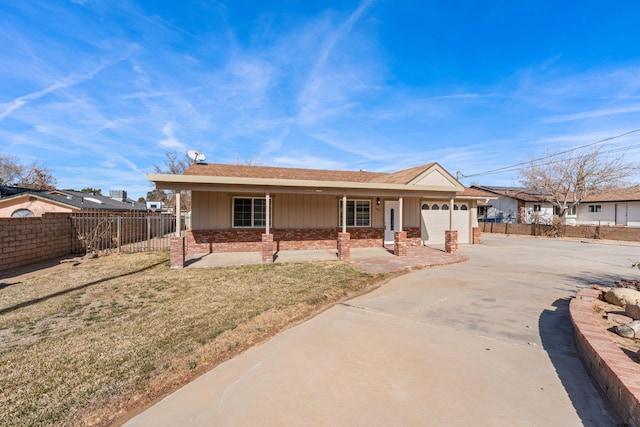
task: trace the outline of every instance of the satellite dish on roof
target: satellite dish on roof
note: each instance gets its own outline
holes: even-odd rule
[[[203,162],[206,158],[206,156],[201,152],[197,150],[190,150],[186,153],[190,159],[194,160],[195,163],[199,163]]]

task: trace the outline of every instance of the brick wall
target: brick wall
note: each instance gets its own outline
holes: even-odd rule
[[[573,226],[565,224],[562,228],[565,237],[569,237],[591,239],[601,239],[640,242],[640,228],[633,227],[613,226],[605,226],[579,225]],[[545,230],[550,227],[545,225],[523,224],[491,223],[480,223],[481,232],[503,234],[526,235],[545,235]]]
[[[42,217],[22,218],[0,218],[0,270],[17,267],[66,255],[72,252],[71,245],[71,222],[68,213],[46,213]]]
[[[188,253],[235,252],[262,252],[262,237],[263,229],[228,229],[226,230],[188,230],[187,235]],[[304,229],[282,230],[272,230],[273,237],[277,251],[282,250],[308,250],[337,249],[339,229]],[[348,230],[350,237],[350,248],[356,248],[383,246],[384,230],[376,228],[354,228]]]

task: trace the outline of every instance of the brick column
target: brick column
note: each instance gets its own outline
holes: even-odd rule
[[[394,232],[394,256],[407,256],[407,231]]]
[[[524,202],[519,201],[518,204],[518,217],[517,222],[520,223],[525,224],[526,222],[526,212]]]
[[[472,244],[481,244],[481,231],[480,227],[473,227],[473,240]]]
[[[337,240],[338,252],[338,257],[343,260],[350,258],[350,233],[345,233],[339,232]]]
[[[446,230],[445,233],[445,252],[450,253],[454,253],[457,251],[458,247],[458,234],[457,230]]]
[[[170,240],[170,265],[171,269],[180,269],[184,268],[185,262],[185,236],[172,236]]]
[[[266,234],[262,233],[262,263],[273,263],[274,261],[275,250],[275,246],[273,238],[273,234]]]

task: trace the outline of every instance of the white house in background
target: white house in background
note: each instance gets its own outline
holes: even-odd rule
[[[487,186],[473,185],[470,188],[481,190],[489,193],[496,197],[492,200],[487,200],[488,206],[479,206],[478,216],[478,220],[486,222],[519,223],[523,223],[530,224],[535,222],[546,223],[550,223],[554,216],[554,208],[552,203],[546,200],[543,196],[529,192],[525,188],[511,187]]]
[[[595,194],[583,199],[581,203],[565,214],[566,225],[596,225],[640,227],[640,185],[629,188]],[[549,223],[557,213],[552,203],[545,196],[529,192],[523,188],[486,186],[474,185],[470,187],[494,194],[498,198],[487,202],[491,205],[485,209],[479,205],[478,220],[489,222],[523,223],[530,224],[538,221],[542,223]]]
[[[598,225],[640,227],[640,186],[637,186],[587,197],[577,207],[577,214],[575,218],[575,224],[580,225]]]

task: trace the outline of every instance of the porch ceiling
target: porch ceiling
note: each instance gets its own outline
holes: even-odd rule
[[[335,195],[352,194],[378,196],[392,195],[397,196],[455,196],[455,192],[461,192],[464,188],[424,185],[385,183],[303,180],[288,180],[265,178],[226,177],[181,175],[149,174],[149,180],[155,182],[158,189],[227,192],[256,192],[310,194],[324,194]]]

